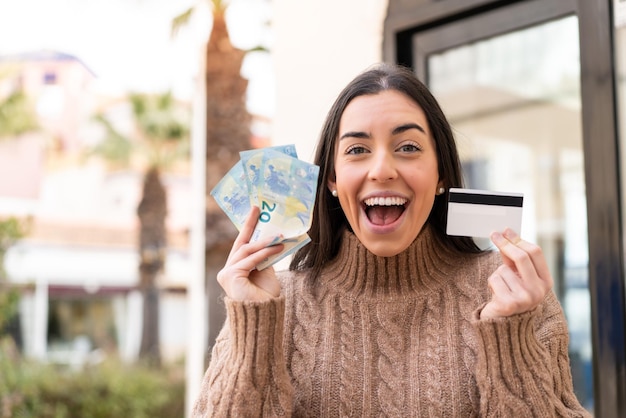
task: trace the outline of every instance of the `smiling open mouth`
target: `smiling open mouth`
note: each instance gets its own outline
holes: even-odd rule
[[[406,199],[399,197],[374,197],[363,200],[365,214],[373,225],[386,225],[391,224],[399,219],[402,214],[408,201]]]

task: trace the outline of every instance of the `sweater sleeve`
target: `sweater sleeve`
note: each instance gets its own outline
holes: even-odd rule
[[[194,406],[192,416],[196,418],[203,417],[231,417],[291,416],[293,391],[283,352],[283,333],[285,302],[283,297],[265,302],[240,302],[225,298],[227,313],[227,320],[216,341],[208,368],[203,379],[200,395]]]
[[[542,304],[533,311],[507,318],[480,320],[479,315],[482,308],[475,311],[472,322],[478,333],[480,340],[476,374],[480,397],[480,416],[487,417],[531,416],[536,417],[592,417],[579,403],[574,393],[568,351],[569,337],[566,321],[560,305],[554,293],[550,292]]]

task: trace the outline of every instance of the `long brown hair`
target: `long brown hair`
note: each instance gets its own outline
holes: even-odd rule
[[[338,200],[331,195],[327,185],[329,180],[334,180],[335,173],[334,164],[336,143],[338,139],[340,120],[347,105],[355,98],[364,95],[374,95],[386,90],[396,90],[406,95],[422,108],[426,116],[437,151],[438,173],[446,192],[436,197],[427,221],[431,225],[436,237],[450,249],[462,253],[477,253],[482,251],[470,237],[448,236],[445,232],[446,226],[448,189],[452,187],[463,187],[461,165],[451,128],[437,101],[426,87],[409,68],[388,64],[380,64],[367,70],[356,77],[342,90],[328,113],[317,145],[314,163],[320,166],[315,207],[312,216],[312,223],[309,233],[311,242],[294,254],[290,266],[291,270],[310,270],[308,276],[314,281],[324,266],[337,255],[344,230],[350,227]]]

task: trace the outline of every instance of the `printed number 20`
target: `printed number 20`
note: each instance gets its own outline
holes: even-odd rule
[[[260,222],[266,223],[270,221],[271,217],[270,212],[274,211],[276,207],[275,203],[270,206],[267,202],[263,201],[262,204],[261,209],[262,211],[259,217]]]

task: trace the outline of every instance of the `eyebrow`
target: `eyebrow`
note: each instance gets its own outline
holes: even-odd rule
[[[425,134],[426,134],[425,129],[421,126],[415,123],[407,123],[397,127],[392,130],[392,135],[396,135],[412,129],[415,129]],[[350,137],[353,138],[361,138],[366,139],[370,138],[370,135],[364,132],[356,131],[350,131],[343,134],[339,139],[340,140]]]
[[[398,126],[392,131],[393,136],[404,132],[411,129],[415,129],[425,134],[427,134],[426,133],[425,129],[421,126],[415,123],[409,123]]]
[[[360,138],[365,139],[370,138],[370,135],[364,132],[354,131],[350,131],[345,133],[338,139],[340,140],[351,137],[354,138]]]

